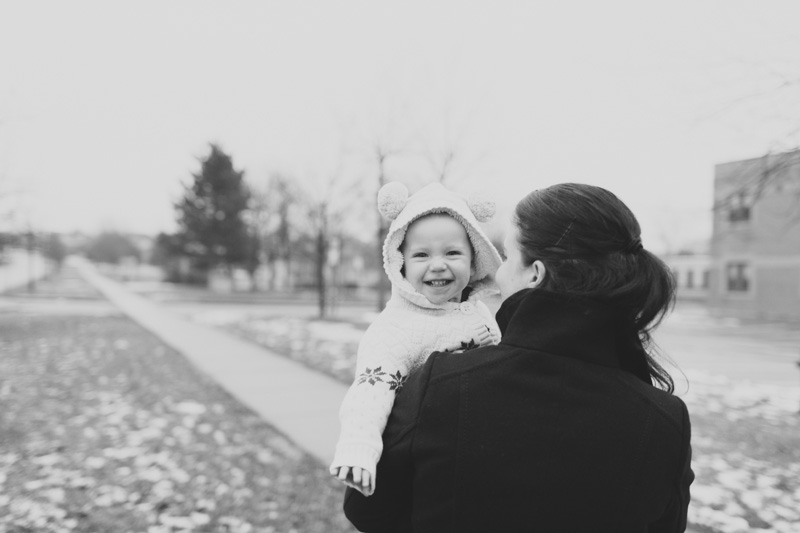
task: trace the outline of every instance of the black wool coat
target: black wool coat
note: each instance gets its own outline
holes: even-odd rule
[[[503,332],[502,343],[461,353],[434,353],[420,370],[413,374],[397,397],[384,434],[384,451],[377,469],[377,490],[369,499],[348,488],[343,506],[347,517],[362,532],[467,533],[512,532],[576,533],[679,532],[685,530],[690,486],[694,476],[690,466],[690,422],[685,403],[619,367],[628,345],[622,320],[613,308],[595,301],[571,298],[541,290],[523,290],[507,299],[496,316]]]

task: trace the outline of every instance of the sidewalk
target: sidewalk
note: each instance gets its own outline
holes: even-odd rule
[[[230,393],[327,466],[331,462],[339,430],[338,409],[348,387],[333,379],[255,345],[215,329],[192,323],[129,291],[120,284],[101,275],[88,263],[75,263],[82,276],[123,312],[189,359],[199,368],[217,381]]]

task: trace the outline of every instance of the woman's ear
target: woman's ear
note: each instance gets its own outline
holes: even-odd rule
[[[528,283],[528,288],[535,288],[541,285],[544,281],[546,274],[546,269],[544,264],[542,261],[536,260],[529,266],[530,276],[531,276]]]

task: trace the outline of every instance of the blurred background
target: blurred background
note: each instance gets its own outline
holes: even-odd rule
[[[305,268],[323,250],[313,242],[322,238],[329,265],[339,267],[340,284],[373,286],[381,275],[373,253],[379,222],[373,201],[380,184],[399,179],[413,190],[435,179],[467,195],[489,190],[499,204],[498,235],[510,209],[524,193],[562,181],[588,182],[609,188],[629,204],[641,221],[645,246],[662,254],[709,253],[714,214],[734,191],[714,186],[718,164],[794,151],[800,140],[800,66],[796,2],[681,2],[659,5],[620,1],[607,3],[501,2],[368,3],[204,2],[141,3],[126,5],[82,2],[5,2],[0,9],[0,231],[7,246],[51,253],[88,253],[100,262],[161,265],[171,279],[202,281],[216,265],[246,270],[255,288],[301,287],[319,283]],[[200,207],[190,192],[209,159],[224,164],[236,183],[229,202],[206,195]],[[223,252],[192,240],[187,204],[211,218],[224,216],[219,230],[240,243]]]
[[[400,180],[413,192],[436,180],[465,196],[480,195],[494,199],[498,213],[485,229],[498,246],[514,204],[530,191],[568,180],[607,187],[638,215],[644,246],[664,259],[678,279],[678,303],[655,337],[692,415],[696,473],[690,517],[693,532],[797,531],[800,505],[800,124],[800,4],[793,0],[715,0],[648,3],[625,0],[558,2],[471,1],[187,1],[118,3],[78,0],[0,2],[0,400],[0,525],[12,531],[257,531],[351,531],[339,510],[339,489],[301,441],[251,420],[239,403],[210,385],[180,357],[181,347],[137,328],[109,303],[107,288],[148,301],[154,317],[171,316],[242,339],[333,378],[342,390],[351,379],[357,340],[389,297],[379,251],[387,228],[374,206],[378,188]],[[76,424],[97,429],[70,437]],[[197,462],[216,472],[207,480]]]

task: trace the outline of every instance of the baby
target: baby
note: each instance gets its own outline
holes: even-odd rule
[[[500,256],[477,223],[493,217],[494,205],[488,202],[468,202],[437,183],[429,185],[410,197],[404,185],[395,181],[382,187],[378,195],[378,207],[383,216],[393,221],[383,246],[384,268],[392,286],[392,295],[386,307],[366,331],[358,347],[355,379],[347,393],[340,410],[341,434],[330,469],[332,475],[369,497],[376,487],[376,466],[382,452],[382,434],[397,393],[412,370],[421,366],[433,351],[456,351],[499,342],[500,332],[490,310],[477,297],[496,291],[493,276],[501,262]]]

